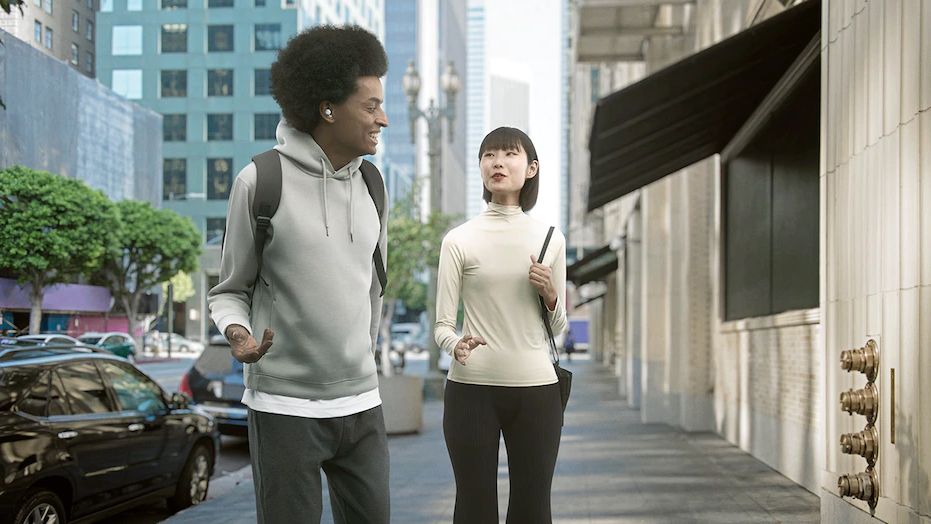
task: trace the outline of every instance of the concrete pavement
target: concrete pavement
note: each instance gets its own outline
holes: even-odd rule
[[[575,372],[573,392],[566,418],[553,490],[554,522],[570,524],[692,522],[819,522],[819,498],[712,433],[684,433],[662,424],[640,424],[638,411],[629,409],[616,393],[616,381],[608,371],[589,361],[575,360],[567,366]],[[451,522],[455,495],[454,481],[442,434],[442,402],[435,401],[424,404],[424,430],[418,435],[389,437],[391,459],[392,523],[411,524]],[[214,487],[224,492],[165,521],[174,524],[255,523],[254,495],[251,477],[245,469],[234,482],[226,481]],[[506,513],[508,490],[506,456],[502,442],[499,475],[499,510],[502,522]],[[323,522],[333,522],[327,507]]]

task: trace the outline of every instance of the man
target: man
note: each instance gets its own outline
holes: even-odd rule
[[[363,155],[375,154],[380,130],[389,124],[382,108],[383,91],[380,79],[387,71],[386,53],[375,36],[360,28],[321,26],[303,32],[291,39],[271,68],[272,93],[284,113],[276,131],[282,174],[280,204],[272,218],[260,264],[256,252],[252,205],[256,191],[257,167],[251,163],[238,174],[231,193],[219,283],[208,296],[212,319],[230,342],[232,355],[246,365],[243,403],[249,407],[248,432],[259,523],[320,522],[322,512],[321,469],[327,476],[334,519],[337,523],[389,522],[388,452],[373,352],[380,317],[382,289],[372,262],[376,242],[384,256],[386,247],[384,215],[381,219],[360,171]]]

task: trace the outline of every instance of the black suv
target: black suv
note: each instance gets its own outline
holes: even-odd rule
[[[211,417],[190,405],[182,394],[168,396],[155,382],[126,360],[82,346],[11,346],[0,344],[0,522],[65,522],[102,517],[154,499],[167,498],[172,509],[180,509],[205,500],[220,439]]]

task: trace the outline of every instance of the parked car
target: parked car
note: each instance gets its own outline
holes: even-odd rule
[[[423,348],[418,346],[413,342],[422,334],[423,330],[420,324],[416,323],[395,323],[391,325],[391,335],[392,349],[401,352],[411,351],[418,352]]]
[[[125,358],[131,362],[135,361],[136,352],[136,345],[132,337],[125,333],[115,332],[100,333],[94,332],[89,332],[78,337],[80,342],[91,345],[103,348],[118,356]]]
[[[65,522],[96,519],[165,497],[175,511],[205,500],[220,440],[212,418],[190,404],[183,394],[167,395],[158,384],[129,362],[91,346],[24,346],[0,344],[0,472],[0,514],[16,524],[39,522]]]
[[[52,344],[57,345],[68,345],[72,346],[82,343],[77,339],[64,334],[50,333],[45,333],[43,334],[23,335],[17,336],[18,339],[34,341],[41,345],[48,345]]]
[[[204,344],[200,342],[188,339],[176,333],[171,333],[170,336],[172,351],[178,351],[184,353],[198,353],[204,350]],[[169,334],[164,332],[156,332],[146,335],[146,349],[150,351],[167,352],[168,348],[168,344]]]
[[[181,392],[191,397],[199,407],[214,417],[221,434],[245,436],[247,432],[247,408],[241,401],[245,389],[243,377],[243,364],[233,358],[228,345],[211,345],[204,350],[181,380],[179,388]]]

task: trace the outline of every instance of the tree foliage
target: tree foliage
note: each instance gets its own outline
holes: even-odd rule
[[[385,294],[386,299],[395,299],[403,301],[406,307],[413,309],[422,309],[426,307],[427,291],[427,268],[437,267],[442,239],[446,232],[457,217],[436,212],[432,213],[426,222],[421,221],[418,210],[413,204],[413,197],[416,193],[416,186],[410,195],[398,202],[392,211],[388,224],[388,274],[389,284]]]
[[[30,327],[32,332],[38,331],[41,315],[41,304],[45,288],[54,284],[72,282],[83,276],[90,275],[100,267],[111,243],[105,232],[115,229],[116,215],[113,203],[100,191],[92,189],[81,181],[20,166],[13,167],[0,171],[0,244],[0,268],[13,275],[21,285],[29,283],[32,287],[32,313]]]
[[[103,266],[94,279],[108,288],[116,301],[128,316],[131,333],[135,333],[136,323],[141,319],[138,314],[141,296],[150,288],[169,280],[180,272],[194,272],[201,249],[201,235],[190,220],[170,210],[157,209],[147,202],[124,200],[116,204],[119,220],[118,227],[113,231],[114,245],[105,258]]]

